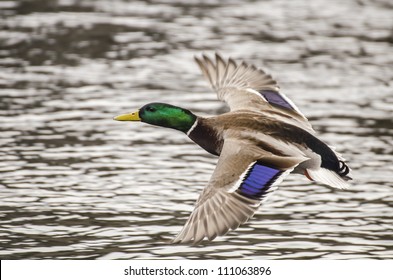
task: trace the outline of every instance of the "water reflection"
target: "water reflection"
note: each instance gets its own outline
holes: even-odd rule
[[[0,224],[0,256],[4,259],[120,259],[143,258],[178,259],[357,259],[393,257],[392,174],[393,99],[391,62],[393,58],[391,5],[383,1],[359,1],[333,2],[327,7],[325,1],[229,1],[224,5],[214,1],[51,1],[0,1],[0,124]],[[218,114],[225,110],[208,88],[192,59],[192,55],[214,50],[264,66],[279,80],[284,92],[289,95],[309,118],[323,139],[338,147],[354,168],[355,183],[351,189],[342,191],[314,185],[295,175],[288,178],[277,192],[245,226],[215,241],[197,246],[169,245],[169,241],[185,222],[200,192],[208,180],[217,160],[190,142],[180,133],[141,124],[114,123],[111,117],[153,101],[168,102],[188,108],[202,115]]]

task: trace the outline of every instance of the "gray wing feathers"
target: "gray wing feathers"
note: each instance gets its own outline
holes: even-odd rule
[[[263,90],[269,90],[278,91],[279,87],[276,81],[262,70],[243,62],[238,66],[235,61],[231,59],[224,61],[220,55],[216,54],[216,64],[207,56],[203,55],[201,59],[195,57],[195,59],[201,69],[203,74],[209,81],[214,90],[217,91],[219,99],[226,102],[225,94],[230,88],[245,89],[250,88],[258,91]]]
[[[228,193],[223,191],[219,191],[212,197],[196,208],[185,225],[182,230],[173,241],[173,243],[188,243],[190,242],[197,243],[201,241],[206,237],[211,240],[218,236],[224,235],[231,229],[235,229],[252,217],[259,205],[259,201],[245,198],[235,193]]]
[[[266,199],[267,195],[261,199],[255,199],[246,197],[236,192],[240,180],[251,164],[253,164],[257,158],[262,158],[267,155],[264,151],[260,150],[258,154],[255,149],[248,147],[234,139],[226,139],[224,145],[219,161],[207,187],[202,192],[191,215],[181,231],[172,242],[177,243],[197,243],[206,238],[211,240],[218,236],[222,236],[231,229],[235,229],[252,217],[260,205]],[[301,160],[289,158],[292,163],[291,167],[285,168],[288,172],[281,177],[284,178]],[[276,189],[281,180],[278,180],[266,194],[270,193]],[[255,155],[249,154],[250,150]]]
[[[238,65],[233,59],[224,60],[220,55],[216,54],[214,62],[207,56],[203,54],[201,58],[194,57],[203,74],[217,94],[218,99],[227,103],[232,111],[239,110],[252,110],[260,112],[263,111],[282,121],[292,123],[311,131],[312,129],[306,118],[289,98],[284,94],[279,92],[279,86],[272,76],[267,74],[261,69],[243,62]],[[280,102],[283,104],[287,104],[285,108],[279,106]],[[266,97],[267,91],[269,98]]]

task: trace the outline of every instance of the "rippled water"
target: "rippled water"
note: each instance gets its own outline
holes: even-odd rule
[[[135,258],[186,259],[338,259],[393,258],[393,163],[393,5],[389,0],[329,1],[225,1],[182,1],[178,0],[116,1],[37,0],[33,1],[0,1],[0,228],[0,258],[5,259],[131,259]],[[192,59],[193,55],[218,50],[226,56],[247,60],[265,68],[276,77],[285,93],[290,96],[309,118],[320,137],[338,148],[350,162],[355,180],[349,190],[336,190],[314,184],[293,174],[246,225],[224,237],[198,246],[175,246],[166,244],[181,228],[214,168],[217,159],[192,143],[181,133],[137,123],[123,123],[112,121],[113,116],[130,111],[152,101],[166,102],[188,108],[203,116],[222,113],[224,108],[209,89]]]

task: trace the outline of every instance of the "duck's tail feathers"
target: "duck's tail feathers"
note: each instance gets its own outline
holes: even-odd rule
[[[341,153],[337,152],[335,147],[333,146],[328,145],[328,146],[335,154],[338,160],[339,164],[339,169],[337,172],[339,175],[347,181],[350,180],[352,180],[351,175],[350,173],[352,169],[345,163],[346,159],[343,157]]]
[[[349,186],[348,180],[352,179],[347,175],[349,171],[349,168],[344,162],[343,165],[348,170],[344,170],[344,173],[340,174],[338,174],[334,171],[325,168],[313,169],[306,169],[306,170],[308,177],[313,180],[324,184],[335,188],[344,189],[348,188]]]

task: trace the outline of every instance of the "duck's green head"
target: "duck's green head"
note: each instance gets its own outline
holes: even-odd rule
[[[195,122],[197,118],[191,111],[178,107],[169,104],[161,103],[150,103],[145,105],[137,111],[132,113],[117,116],[113,119],[120,121],[141,121],[153,125],[164,127],[172,128],[186,133],[192,127]]]

